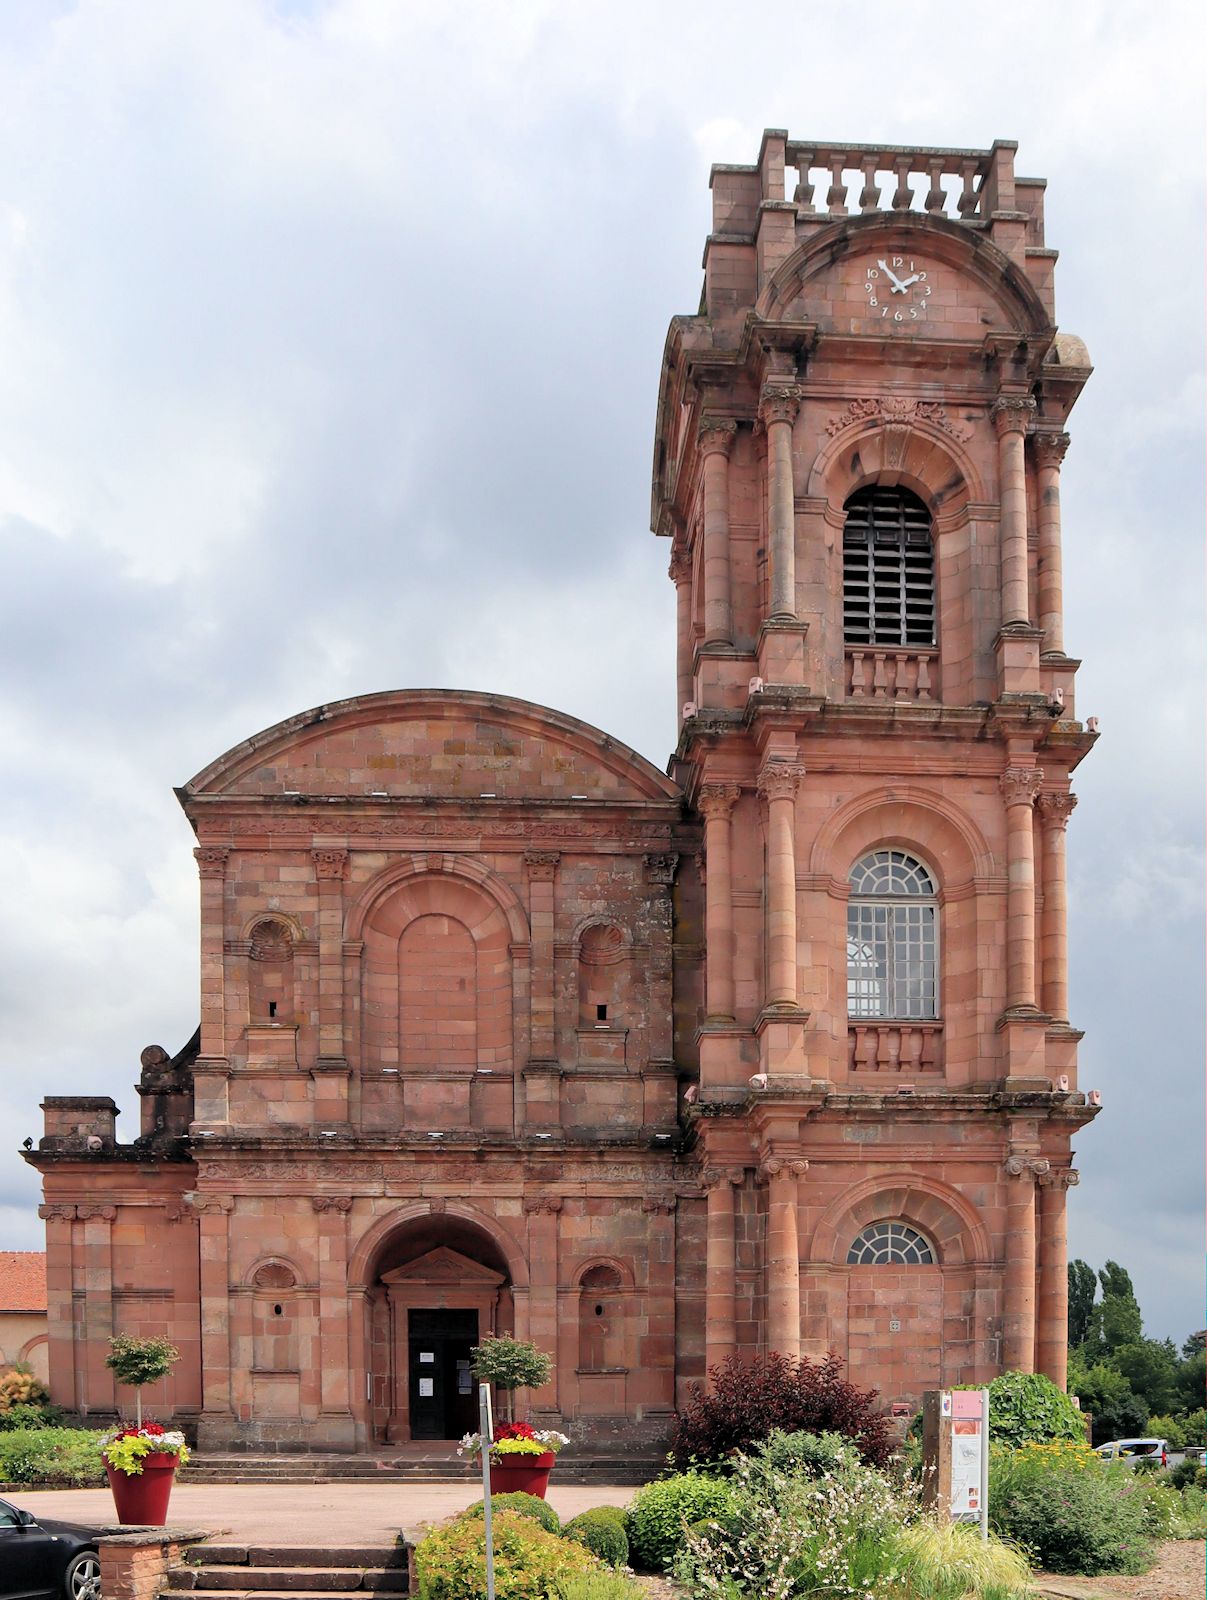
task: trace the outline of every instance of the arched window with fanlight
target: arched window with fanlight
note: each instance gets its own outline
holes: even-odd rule
[[[907,1223],[897,1220],[882,1220],[866,1225],[852,1242],[848,1250],[847,1265],[858,1266],[903,1265],[934,1265],[936,1260],[933,1248],[921,1233]]]
[[[924,502],[910,490],[897,486],[874,485],[857,491],[846,500],[843,546],[844,640],[849,645],[881,646],[898,649],[927,648],[935,645],[934,555],[930,512]]]
[[[935,883],[926,866],[902,850],[880,849],[863,856],[850,871],[847,922],[848,1014],[850,1019],[932,1020],[938,1016],[937,922],[938,912]]]

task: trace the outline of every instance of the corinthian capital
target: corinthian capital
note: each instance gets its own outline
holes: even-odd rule
[[[222,878],[225,874],[226,865],[231,849],[226,846],[214,846],[208,845],[195,848],[193,852],[201,878]]]
[[[1034,802],[1042,781],[1042,772],[1037,769],[1011,766],[1005,770],[999,780],[999,785],[1007,806],[1024,804],[1029,806]]]
[[[740,789],[737,784],[725,783],[705,783],[699,791],[698,808],[703,816],[710,820],[717,818],[723,820],[729,817],[740,796]]]
[[[1002,395],[991,406],[991,414],[994,426],[999,438],[1012,433],[1026,434],[1036,410],[1035,400],[1028,396]]]
[[[348,861],[348,851],[343,849],[316,849],[311,851],[316,877],[320,880],[341,880],[346,876]]]
[[[1032,435],[1033,447],[1038,465],[1042,467],[1060,467],[1071,440],[1069,434],[1065,432],[1045,430]]]
[[[1063,832],[1067,827],[1069,819],[1077,804],[1077,797],[1071,793],[1044,792],[1039,795],[1038,804],[1042,820],[1044,825]]]
[[[758,794],[767,801],[782,798],[794,798],[805,773],[804,765],[792,763],[771,761],[766,763],[760,770],[758,776]]]
[[[737,423],[731,419],[707,415],[701,419],[698,429],[698,442],[701,455],[719,453],[728,456],[737,430]]]
[[[764,427],[779,422],[793,423],[798,414],[803,392],[797,384],[770,384],[765,386],[760,396],[759,415]]]
[[[555,877],[561,853],[554,851],[526,851],[524,858],[530,881],[552,882]]]

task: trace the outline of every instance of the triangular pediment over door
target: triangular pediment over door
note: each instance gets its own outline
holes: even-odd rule
[[[455,1285],[464,1288],[475,1288],[482,1291],[500,1289],[506,1281],[503,1275],[447,1247],[438,1247],[420,1257],[384,1274],[381,1281],[388,1286]]]

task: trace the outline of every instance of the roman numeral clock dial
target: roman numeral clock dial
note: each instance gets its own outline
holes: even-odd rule
[[[929,300],[933,292],[930,272],[925,263],[906,253],[887,253],[869,262],[865,269],[863,284],[869,317],[881,322],[903,328],[926,320]]]

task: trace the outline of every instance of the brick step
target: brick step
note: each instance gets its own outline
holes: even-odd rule
[[[265,1457],[235,1455],[192,1459],[178,1481],[185,1483],[322,1483],[340,1481],[472,1482],[480,1479],[480,1469],[471,1464],[445,1459],[406,1459],[363,1456],[321,1457],[315,1456]],[[661,1457],[630,1457],[582,1457],[557,1464],[554,1481],[569,1484],[607,1483],[639,1486],[656,1475],[661,1465]]]
[[[246,1584],[241,1588],[234,1588],[191,1591],[192,1600],[331,1600],[333,1591],[326,1589],[310,1589],[286,1587],[266,1588]],[[160,1591],[158,1600],[180,1600],[180,1590],[165,1589]],[[406,1594],[406,1588],[394,1591],[395,1594]]]
[[[168,1588],[173,1591],[210,1592],[282,1591],[331,1594],[368,1591],[406,1593],[409,1588],[407,1567],[372,1568],[320,1565],[227,1565],[207,1564],[199,1567],[189,1565],[173,1567],[168,1574]]]
[[[260,1547],[237,1544],[208,1542],[187,1548],[185,1559],[189,1565],[199,1569],[217,1565],[227,1567],[282,1567],[407,1568],[410,1546],[402,1542],[381,1545],[307,1546],[280,1545]]]

